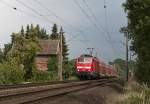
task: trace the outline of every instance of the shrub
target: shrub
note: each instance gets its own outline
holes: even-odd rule
[[[32,82],[45,82],[49,81],[56,80],[58,79],[56,73],[47,71],[41,71],[35,70],[33,71],[33,75],[32,79],[28,80]]]
[[[0,63],[0,84],[16,84],[24,82],[24,76],[23,78],[24,75],[24,71],[20,68],[22,67],[18,67],[15,63],[6,62],[2,62],[4,63]]]
[[[58,70],[58,62],[56,61],[58,61],[56,56],[51,56],[50,58],[49,56],[48,62],[48,66],[47,64],[48,68],[48,71],[53,71],[57,72]]]

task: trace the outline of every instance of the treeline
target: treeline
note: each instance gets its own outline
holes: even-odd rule
[[[131,41],[132,42],[133,50],[137,56],[137,68],[135,74],[136,77],[139,82],[148,84],[149,86],[150,84],[150,0],[127,0],[126,3],[123,4],[125,10],[128,16],[128,26],[123,28],[124,32],[128,34]]]
[[[109,62],[109,64],[114,65],[115,68],[120,78],[122,78],[126,79],[126,61],[122,59],[118,58],[118,59],[113,60],[115,61]],[[129,73],[130,72],[129,74],[131,74],[135,72],[136,68],[136,61],[131,60],[129,61],[128,62]]]
[[[48,65],[48,69],[49,69],[47,72],[39,71],[36,69],[34,60],[36,55],[36,52],[40,50],[40,46],[39,45],[38,40],[42,39],[47,40],[47,39],[58,40],[59,38],[59,33],[57,27],[57,26],[55,23],[52,29],[52,33],[50,34],[48,34],[44,28],[40,28],[40,26],[39,25],[33,26],[32,24],[26,26],[26,28],[25,30],[23,26],[21,29],[18,33],[12,33],[11,38],[11,42],[7,44],[5,44],[4,49],[0,49],[0,82],[1,84],[12,83],[21,83],[27,81],[31,81],[35,82],[42,81],[57,80],[56,74],[55,76],[53,72],[54,71],[51,71],[54,64],[50,65]],[[66,44],[65,38],[63,34],[63,55],[65,62],[63,66],[68,68],[71,70],[68,70],[66,74],[72,74],[72,71],[70,67],[71,66],[69,65],[74,63],[69,63],[68,56],[68,47]],[[55,60],[51,59],[52,60],[48,62],[51,63],[52,63],[53,60],[55,64],[56,63]],[[55,69],[57,73],[57,71],[59,69]],[[66,72],[65,70],[64,73]]]

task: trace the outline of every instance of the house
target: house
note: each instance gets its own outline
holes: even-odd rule
[[[41,40],[40,39],[39,44],[41,48],[39,52],[37,52],[35,59],[35,64],[37,69],[40,70],[44,71],[48,70],[48,67],[47,66],[49,57],[56,56],[59,61],[60,52],[60,48],[59,41],[57,40]]]

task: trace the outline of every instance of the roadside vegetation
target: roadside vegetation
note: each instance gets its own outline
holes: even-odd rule
[[[131,49],[137,57],[136,59],[137,63],[137,69],[135,70],[135,74],[136,78],[139,83],[144,83],[150,85],[150,42],[150,11],[149,13],[150,7],[150,0],[127,0],[123,5],[124,9],[127,14],[128,20],[128,24],[127,26],[122,28],[121,31],[126,34],[124,35],[129,35],[129,38],[132,44]]]
[[[150,88],[146,85],[137,85],[131,88],[127,88],[124,90],[124,94],[118,98],[119,102],[118,100],[117,104],[150,104]]]
[[[134,75],[136,80],[138,84],[135,86],[130,87],[132,88],[125,88],[125,94],[124,92],[123,96],[119,96],[118,100],[120,101],[116,104],[150,104],[150,63],[150,22],[150,11],[149,13],[150,7],[150,1],[148,0],[126,0],[126,1],[123,5],[124,9],[127,14],[128,20],[128,24],[127,26],[122,28],[121,30],[124,34],[129,36],[129,40],[131,41],[131,51],[133,51],[134,55],[136,55],[137,56],[136,61],[136,68],[134,71]]]
[[[36,52],[40,50],[41,48],[38,42],[38,40],[45,40],[50,39],[55,40],[59,40],[60,37],[59,34],[57,27],[57,26],[55,23],[52,29],[52,33],[50,34],[48,34],[44,28],[40,28],[40,26],[38,25],[34,26],[31,24],[32,25],[27,25],[25,30],[23,26],[20,31],[16,33],[12,33],[10,43],[6,44],[5,43],[4,49],[0,49],[0,84],[13,84],[31,82],[42,82],[49,81],[58,80],[58,66],[57,62],[56,57],[53,57],[49,58],[48,65],[48,71],[41,71],[37,70],[35,64],[35,60]],[[74,73],[73,72],[73,61],[68,60],[68,47],[66,43],[64,35],[63,36],[63,60],[64,58],[63,66],[65,70],[64,71],[64,79],[68,79],[71,78]]]

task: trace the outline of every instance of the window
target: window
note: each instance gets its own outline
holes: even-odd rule
[[[91,63],[92,62],[92,58],[86,57],[80,57],[78,60],[79,63]]]

